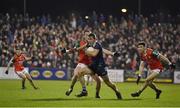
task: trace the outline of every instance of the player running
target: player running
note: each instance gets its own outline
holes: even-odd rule
[[[157,51],[149,48],[146,48],[146,46],[144,42],[140,42],[139,44],[138,42],[138,49],[140,56],[141,60],[140,64],[139,69],[140,72],[138,76],[137,83],[137,85],[141,77],[141,74],[143,70],[145,64],[146,62],[149,67],[148,74],[147,78],[146,78],[144,83],[140,89],[136,92],[131,94],[132,97],[136,97],[140,96],[140,95],[146,88],[148,86],[153,89],[156,93],[156,99],[159,99],[162,92],[161,90],[157,88],[153,82],[153,81],[160,73],[161,72],[162,72],[163,67],[162,63],[164,63],[168,64],[171,69],[175,69],[175,65],[171,63],[168,59]]]
[[[18,47],[16,50],[15,48],[15,54],[11,59],[8,64],[7,71],[6,69],[5,73],[8,74],[9,66],[10,68],[11,63],[13,63],[15,69],[15,73],[21,78],[22,78],[22,89],[26,89],[25,84],[26,79],[28,79],[30,83],[34,89],[38,89],[34,84],[32,79],[30,75],[27,70],[27,68],[26,70],[23,64],[25,61],[31,60],[31,57],[25,57],[27,56],[23,53],[22,52]]]
[[[80,82],[82,86],[82,90],[81,93],[76,95],[78,97],[87,96],[88,94],[87,90],[86,89],[85,80],[83,76],[81,75],[84,73],[82,73],[85,68],[89,68],[87,67],[91,62],[91,58],[86,55],[84,49],[85,51],[86,46],[87,48],[87,43],[85,39],[86,36],[90,33],[89,31],[85,31],[85,37],[83,37],[83,38],[80,42],[79,41],[77,46],[76,44],[76,46],[73,50],[74,51],[78,51],[79,54],[78,59],[78,63],[75,69],[74,70],[73,74],[74,72],[74,74],[72,78],[72,81],[70,87],[68,91],[66,91],[66,95],[69,96],[73,90],[74,86],[78,79],[79,79]],[[99,98],[100,98],[99,93],[101,85],[101,82],[98,76],[93,74],[91,74],[92,78],[96,81],[97,85],[96,86],[96,96],[94,97]],[[69,51],[71,52],[72,50],[65,50],[67,51],[62,51],[65,52]]]
[[[107,74],[107,70],[105,62],[103,57],[103,53],[104,51],[108,53],[112,53],[104,50],[100,44],[101,43],[98,43],[96,39],[96,35],[92,33],[88,35],[88,43],[92,45],[91,46],[95,49],[90,53],[87,52],[86,54],[91,57],[92,57],[92,62],[90,66],[89,64],[89,68],[95,73],[93,74],[96,74],[101,77],[107,86],[109,87],[115,92],[118,99],[122,99],[122,97],[116,86],[110,81],[108,76]]]

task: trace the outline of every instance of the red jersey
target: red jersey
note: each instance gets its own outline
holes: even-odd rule
[[[87,56],[85,53],[84,49],[80,49],[82,50],[79,50],[79,55],[78,62],[81,63],[88,65],[91,63],[91,57]],[[81,46],[85,45],[87,43],[84,41],[80,41],[79,45],[80,43],[80,47]]]
[[[23,54],[19,54],[21,55],[15,55],[14,58],[14,64],[15,70],[16,72],[21,71],[24,69],[23,63],[25,60],[25,55]]]
[[[160,60],[157,59],[159,58],[154,57],[152,53],[153,53],[153,50],[149,48],[147,48],[146,51],[146,53],[141,54],[141,60],[146,62],[149,66],[151,70],[155,69],[159,69],[162,70],[163,68],[162,64],[161,64]]]

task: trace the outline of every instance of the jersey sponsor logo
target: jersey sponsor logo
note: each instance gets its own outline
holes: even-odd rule
[[[64,71],[56,71],[55,75],[56,75],[57,78],[63,78],[65,75]]]
[[[30,73],[30,74],[33,78],[37,78],[40,74],[41,73],[37,70],[32,70]]]
[[[50,78],[53,74],[51,71],[47,70],[43,72],[43,76],[46,78]]]

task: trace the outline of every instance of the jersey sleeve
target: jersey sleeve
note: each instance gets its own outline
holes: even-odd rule
[[[100,50],[101,48],[101,47],[99,43],[95,43],[97,44],[93,47],[96,49]]]
[[[74,45],[75,49],[76,48],[80,47],[80,42],[78,41],[76,41]]]
[[[152,56],[158,58],[159,56],[159,52],[157,50],[153,50],[152,52]]]

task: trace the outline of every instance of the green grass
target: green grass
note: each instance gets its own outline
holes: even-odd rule
[[[114,92],[103,83],[102,84],[101,92],[100,93],[101,99],[96,99],[94,98],[95,94],[95,82],[93,85],[89,85],[87,88],[89,93],[87,97],[78,98],[74,96],[77,92],[78,94],[81,89],[81,85],[80,87],[79,81],[77,84],[74,89],[74,90],[70,96],[65,96],[65,91],[69,88],[70,82],[71,81],[34,81],[38,86],[40,89],[39,90],[35,90],[30,86],[29,82],[26,82],[27,86],[27,90],[21,90],[20,87],[21,81],[19,80],[0,80],[0,106],[9,107],[19,106],[24,107],[30,106],[31,107],[54,107],[58,106],[67,107],[122,107],[120,106],[127,107],[176,107],[180,107],[180,85],[170,84],[157,84],[163,91],[163,92],[160,99],[159,100],[155,99],[155,92],[149,88],[148,88],[144,91],[140,97],[136,98],[131,97],[130,94],[131,93],[135,91],[139,88],[141,84],[138,86],[134,83],[116,83],[117,86],[121,92],[123,96],[123,100],[117,100],[115,95]]]

